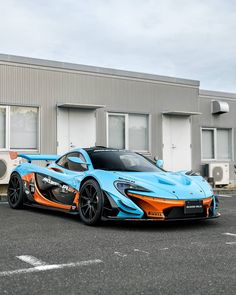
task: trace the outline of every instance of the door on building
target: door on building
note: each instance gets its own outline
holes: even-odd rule
[[[164,169],[170,171],[187,170],[191,170],[191,121],[190,116],[185,116],[163,115],[163,151]]]
[[[96,142],[96,118],[94,109],[66,108],[60,107],[62,108],[58,108],[57,117],[57,153],[60,154],[71,150],[77,147],[84,147],[82,148],[88,147],[95,146]]]

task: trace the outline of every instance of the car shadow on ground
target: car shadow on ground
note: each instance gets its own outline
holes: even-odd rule
[[[131,220],[103,220],[95,227],[105,231],[107,230],[126,231],[163,231],[161,230],[169,231],[182,230],[180,231],[187,230],[196,230],[206,228],[206,229],[213,228],[218,226],[218,219],[212,219],[210,220],[193,220],[171,221],[166,221],[164,222],[160,221],[140,220],[135,221]],[[33,207],[28,207],[24,209],[35,214],[47,215],[48,216],[65,219],[71,222],[80,224],[80,226],[84,226],[88,228],[88,231],[91,226],[84,225],[80,219],[78,215],[74,215],[67,213],[53,210],[49,209],[45,209]]]
[[[218,222],[215,220],[196,220],[186,221],[188,220],[182,221],[164,221],[166,222],[158,221],[127,221],[129,220],[123,221],[112,221],[106,220],[108,221],[102,221],[99,227],[103,227],[107,229],[120,230],[137,230],[141,231],[143,230],[148,231],[152,231],[156,230],[161,231],[163,230],[168,231],[174,231],[178,229],[181,230],[196,230],[206,228],[206,229],[210,227],[212,228],[216,227]]]

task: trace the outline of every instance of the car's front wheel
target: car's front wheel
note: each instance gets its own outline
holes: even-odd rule
[[[23,187],[23,182],[19,174],[15,172],[14,171],[11,175],[9,182],[8,189],[8,202],[11,208],[15,209],[19,209],[23,207],[24,194]]]
[[[88,179],[82,186],[80,190],[79,203],[79,211],[80,217],[83,222],[88,225],[94,225],[98,223],[101,219],[103,208],[104,200],[103,193],[99,185],[95,180],[91,179]]]

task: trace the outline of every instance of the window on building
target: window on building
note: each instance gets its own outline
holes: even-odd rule
[[[203,129],[202,132],[202,155],[203,159],[213,159],[215,158],[214,143],[214,130],[212,129]]]
[[[129,149],[134,150],[148,151],[148,119],[147,115],[140,115],[133,114],[129,115]]]
[[[232,135],[231,130],[227,129],[217,129],[217,158],[220,159],[231,159],[232,157],[232,152],[231,154],[232,148]]]
[[[232,131],[231,129],[211,128],[203,128],[202,131],[202,159],[211,160],[209,159],[215,160],[227,160],[232,159]]]
[[[37,149],[38,145],[38,131],[37,133],[38,125],[38,109],[34,107],[26,107],[12,106],[10,109],[10,148],[13,149]]]
[[[39,144],[38,140],[39,136],[39,109],[36,107],[12,106],[6,106],[4,107],[0,107],[0,149],[30,150],[39,150]]]
[[[108,126],[109,130],[108,134],[109,142],[109,146],[114,148],[123,149],[125,148],[125,120],[126,116],[124,115],[109,115],[109,119]]]
[[[122,149],[129,149],[139,151],[144,151],[144,152],[149,150],[148,142],[149,138],[148,133],[149,135],[148,120],[148,115],[142,114],[108,114],[108,146],[110,147]]]

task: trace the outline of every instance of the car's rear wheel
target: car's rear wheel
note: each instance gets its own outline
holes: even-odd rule
[[[95,180],[91,179],[88,179],[82,186],[80,191],[79,204],[79,211],[80,217],[83,222],[88,225],[94,225],[98,223],[101,219],[103,208],[104,200],[103,193],[99,185]]]
[[[11,208],[15,209],[19,209],[23,207],[24,194],[23,189],[23,182],[19,174],[15,172],[14,171],[11,175],[9,182],[8,189],[8,202]]]

